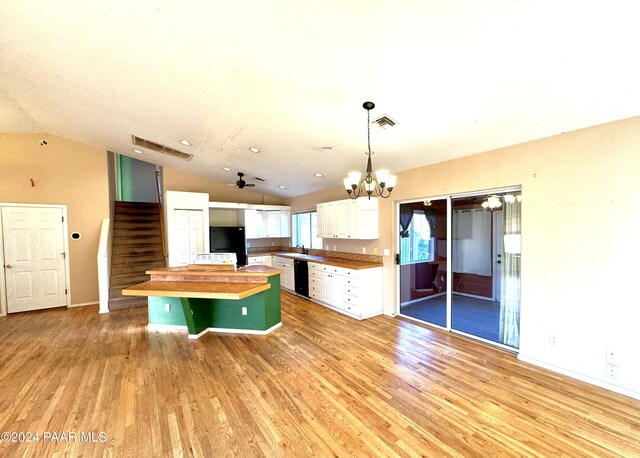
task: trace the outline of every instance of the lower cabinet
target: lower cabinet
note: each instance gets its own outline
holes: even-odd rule
[[[288,290],[293,291],[295,290],[295,280],[294,275],[293,260],[289,258],[277,257],[279,256],[272,256],[272,266],[277,268],[283,270],[283,274],[281,274],[281,287]]]
[[[368,318],[382,313],[382,268],[376,268],[356,270],[343,268],[326,264],[309,263],[309,286],[310,298],[314,301],[358,319]]]

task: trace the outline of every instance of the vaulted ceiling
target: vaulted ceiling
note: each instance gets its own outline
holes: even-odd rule
[[[44,131],[162,165],[209,176],[213,180],[232,183],[238,170],[246,173],[247,182],[261,176],[255,191],[286,197],[337,186],[348,171],[365,169],[366,113],[361,104],[369,99],[376,104],[372,118],[386,114],[399,124],[389,129],[372,128],[373,167],[399,171],[640,114],[640,66],[636,51],[640,38],[636,2],[572,1],[334,1],[312,2],[290,1],[92,1],[4,0],[0,5],[0,132]],[[132,134],[195,155],[187,162],[144,149],[141,156],[133,152]],[[180,145],[181,138],[191,141],[191,146]]]

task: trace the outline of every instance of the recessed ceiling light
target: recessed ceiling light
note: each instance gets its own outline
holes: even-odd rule
[[[317,177],[323,177],[323,174],[321,173],[315,173],[314,175]]]
[[[188,140],[184,139],[179,141],[182,145],[188,146],[191,146],[191,144]]]
[[[227,171],[231,171],[232,169],[227,167],[223,167],[224,170]]]
[[[249,147],[249,150],[254,153],[259,153],[260,151],[260,149],[256,147]]]
[[[284,189],[286,189],[286,186],[282,185],[279,185],[279,188]]]
[[[143,154],[143,151],[142,151],[138,149],[133,149],[133,153],[134,152],[138,154]]]

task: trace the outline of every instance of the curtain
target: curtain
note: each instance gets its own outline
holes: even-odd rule
[[[502,262],[500,315],[500,332],[499,339],[501,343],[519,349],[520,301],[520,284],[521,260],[520,251],[521,229],[521,196],[517,194],[517,199],[513,199],[513,202],[504,201],[503,212],[503,233],[505,241]]]
[[[436,215],[425,210],[424,213],[425,217],[427,220],[430,228],[431,236],[431,237],[435,237],[435,233]]]
[[[414,209],[412,204],[400,204],[400,227],[401,225],[400,237],[405,238],[409,237],[409,228],[413,215]]]

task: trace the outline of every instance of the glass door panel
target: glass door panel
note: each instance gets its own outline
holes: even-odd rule
[[[441,327],[447,327],[447,305],[446,301],[447,287],[447,199],[438,199],[403,204],[399,206],[400,219],[399,232],[399,265],[400,314]]]
[[[452,241],[451,272],[451,329],[494,342],[518,348],[519,344],[520,272],[520,208],[521,196],[520,191],[498,194],[458,197],[452,199],[451,232]]]

